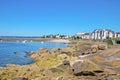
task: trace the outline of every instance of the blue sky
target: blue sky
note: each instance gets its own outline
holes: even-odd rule
[[[78,32],[84,32],[82,31],[91,32],[95,29],[103,29],[101,28],[111,29],[114,31],[120,31],[120,0],[0,0],[0,36],[37,36],[45,34],[58,34],[56,33],[65,34],[74,34]]]

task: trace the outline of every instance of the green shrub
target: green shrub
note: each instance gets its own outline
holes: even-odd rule
[[[107,39],[109,40],[106,41],[108,45],[113,45],[113,44],[112,40]]]

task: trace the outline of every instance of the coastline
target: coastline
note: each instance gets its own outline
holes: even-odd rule
[[[31,41],[41,42],[42,41],[49,41],[51,39],[47,38],[0,38],[1,41],[5,42],[9,42],[9,41],[13,42],[20,41],[20,42],[25,40],[26,41],[30,42]]]
[[[108,46],[106,45],[101,43],[100,45],[90,41],[84,41],[83,39],[83,42],[79,41],[70,42],[70,43],[72,46],[71,47],[67,47],[62,49],[58,48],[51,49],[41,48],[38,50],[34,52],[29,53],[31,58],[32,58],[36,61],[30,64],[22,65],[23,66],[12,64],[6,66],[8,67],[1,68],[0,66],[0,71],[1,71],[0,75],[0,79],[2,80],[3,79],[9,80],[10,79],[14,80],[15,77],[16,79],[16,80],[21,78],[27,80],[70,80],[68,79],[74,80],[78,80],[82,79],[86,80],[99,80],[97,79],[104,80],[110,80],[106,78],[109,76],[111,77],[110,73],[111,74],[116,74],[113,76],[120,74],[118,70],[114,70],[108,69],[105,67],[107,62],[104,60],[107,58],[109,58],[109,52],[113,52],[113,53],[112,57],[120,51],[119,47],[118,49],[115,48],[111,49],[105,48]],[[112,65],[112,61],[109,65],[111,68],[116,69],[115,65],[119,67],[119,60],[117,63]],[[68,40],[60,40],[56,39],[58,40],[49,40],[52,42],[68,42]],[[103,67],[99,66],[100,63],[102,63]],[[102,57],[104,54],[104,58]],[[97,55],[100,54],[102,55]],[[115,57],[117,57],[116,55]],[[108,66],[108,64],[106,65]],[[113,61],[113,58],[112,59]]]
[[[72,42],[68,39],[58,39],[44,38],[0,38],[0,41],[3,42],[19,42],[17,41],[21,42],[24,41],[31,42],[32,41],[39,42],[43,41],[44,42],[45,41],[54,42],[67,43],[65,44]]]

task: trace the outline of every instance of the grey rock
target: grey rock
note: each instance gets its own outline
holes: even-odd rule
[[[16,78],[11,79],[13,80],[28,80],[28,78],[22,77],[18,77]]]

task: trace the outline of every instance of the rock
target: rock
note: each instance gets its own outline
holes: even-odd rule
[[[82,48],[76,51],[75,50],[73,56],[86,55],[91,53],[91,47],[87,45],[83,45],[85,46],[82,46]]]
[[[74,75],[79,76],[83,75],[84,76],[90,75],[91,76],[95,76],[97,71],[101,71],[102,73],[103,69],[102,69],[97,65],[86,59],[82,61],[80,60],[79,62],[79,60],[72,64],[72,70]],[[96,71],[96,72],[95,73],[95,71]]]
[[[20,65],[14,64],[7,64],[6,67],[11,68],[16,67],[20,67]]]
[[[60,53],[61,49],[59,48],[55,48],[51,50],[55,53]]]
[[[19,52],[14,52],[14,54],[19,54]]]
[[[31,71],[30,68],[27,68],[26,71]]]
[[[117,75],[109,75],[107,76],[107,80],[120,80],[120,74],[115,74]]]
[[[96,53],[98,50],[98,45],[92,45],[91,47],[91,51],[92,53]]]
[[[115,67],[120,66],[120,60],[116,60],[108,62],[108,66],[109,65],[113,67]]]
[[[70,66],[70,62],[67,60],[65,60],[64,59],[63,64],[66,65]]]
[[[91,47],[87,45],[86,45],[81,49],[82,51],[82,55],[86,55],[91,53]]]
[[[105,63],[105,59],[99,56],[94,56],[91,58],[91,62],[92,61],[95,63],[101,64]]]
[[[50,71],[54,73],[63,74],[64,72],[64,71],[58,68],[51,68]]]
[[[11,79],[13,80],[28,80],[28,78],[22,77],[18,77],[16,78]]]
[[[68,60],[64,60],[63,63],[56,67],[64,71],[67,71],[68,70],[70,66],[70,62]]]
[[[50,50],[48,49],[42,48],[35,52],[30,52],[30,54],[26,52],[28,54],[34,59],[37,61],[31,64],[25,65],[19,66],[21,65],[14,65],[10,64],[3,68],[0,68],[0,80],[28,80],[28,78],[30,79],[29,80],[69,80],[115,80],[113,79],[119,80],[120,78],[119,76],[120,72],[120,49],[118,46],[116,49],[116,46],[112,48],[112,47],[106,50],[105,51],[107,45],[101,45],[103,44],[98,45],[100,43],[89,44],[87,43],[81,43],[76,46],[77,51],[75,53],[75,49],[73,49],[73,47],[59,49],[59,48],[54,49]],[[96,51],[101,50],[98,52]],[[98,44],[97,45],[93,45],[96,44]],[[96,54],[91,54],[94,53]],[[83,52],[83,56],[82,54]],[[29,77],[27,78],[25,77]]]
[[[34,52],[35,53],[30,56],[36,60],[40,60],[44,58],[46,58],[54,55],[50,55],[52,54],[50,50],[45,48],[40,48],[38,51]]]
[[[98,44],[98,49],[100,50],[104,50],[108,49],[108,48],[107,44]]]
[[[24,52],[28,55],[26,56],[30,56],[36,53],[33,51],[29,51],[31,52],[26,52],[28,53]]]
[[[59,58],[59,57],[64,59],[68,59],[69,56],[66,54],[61,54],[56,57]]]
[[[96,48],[92,48],[91,51],[91,53],[95,53],[99,50]]]
[[[59,80],[63,80],[63,76],[62,76],[57,79]]]
[[[50,50],[46,48],[41,48],[37,51],[36,52],[37,54],[41,54],[49,52]]]
[[[114,75],[118,74],[118,72],[112,69],[104,69],[105,72],[110,75]]]

